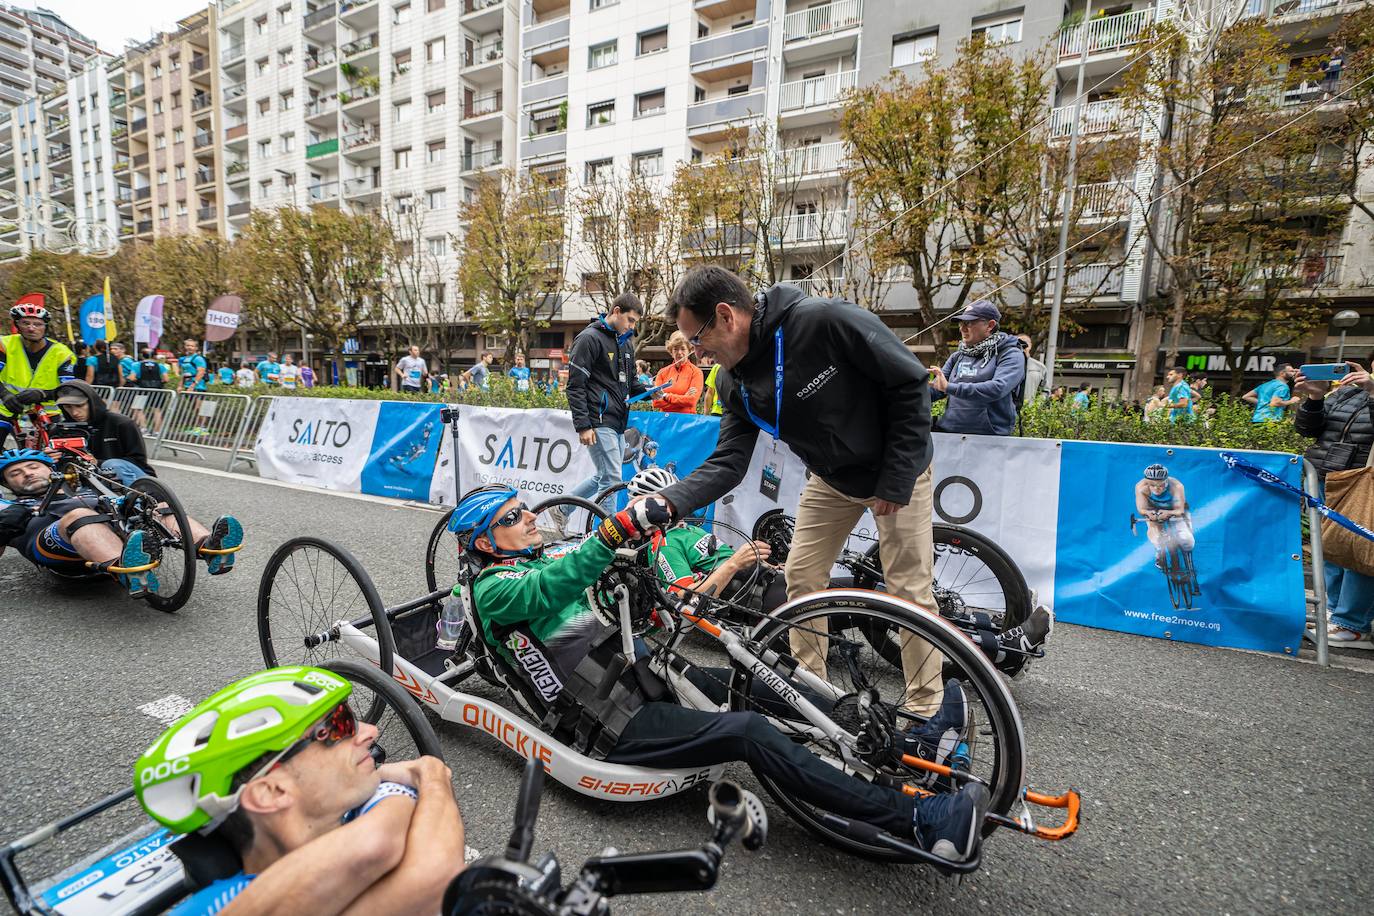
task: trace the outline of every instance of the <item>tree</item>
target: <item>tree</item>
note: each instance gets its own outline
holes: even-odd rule
[[[449,305],[440,255],[433,247],[436,241],[446,246],[451,243],[447,236],[433,236],[427,230],[428,210],[413,204],[405,208],[387,207],[381,216],[388,227],[390,237],[385,256],[387,282],[383,287],[387,311],[385,324],[394,337],[399,330],[407,343],[419,345],[422,350],[438,354],[442,366],[447,367],[466,332],[457,309]],[[393,339],[392,350],[400,350],[397,341]]]
[[[466,314],[476,319],[486,333],[505,338],[507,362],[516,350],[528,351],[532,332],[547,325],[560,307],[567,245],[563,201],[566,185],[562,172],[553,175],[509,170],[482,174],[475,198],[462,209],[467,228],[463,236],[452,238],[459,255],[457,276]]]
[[[1344,180],[1343,192],[1350,204],[1363,220],[1362,231],[1367,235],[1369,226],[1374,223],[1374,202],[1359,181],[1361,175],[1368,175],[1374,167],[1374,7],[1366,6],[1346,14],[1331,41],[1332,49],[1343,48],[1344,68],[1337,86],[1336,109],[1341,114],[1347,143],[1342,147],[1345,159],[1340,170]],[[1374,278],[1345,276],[1346,283],[1364,285],[1374,284]]]
[[[50,336],[65,340],[67,332],[62,303],[62,286],[67,290],[74,336],[79,342],[78,307],[86,298],[102,292],[105,278],[109,276],[115,319],[119,335],[126,342],[130,339],[133,315],[142,287],[140,277],[140,252],[136,246],[124,246],[112,257],[104,258],[74,253],[59,253],[36,249],[23,258],[7,262],[0,270],[3,286],[12,301],[25,294],[36,292],[45,296],[48,309],[54,318],[49,327]]]
[[[137,245],[139,287],[144,293],[164,296],[164,339],[175,343],[188,337],[199,338],[203,336],[206,311],[219,296],[236,291],[229,243],[216,236],[187,234],[160,237],[151,242]]]

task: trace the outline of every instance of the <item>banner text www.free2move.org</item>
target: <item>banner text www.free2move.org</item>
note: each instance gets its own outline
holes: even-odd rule
[[[1201,621],[1175,616],[1166,616],[1148,611],[1135,611],[1123,609],[1122,613],[1129,617],[1157,622],[1172,625],[1180,625],[1221,632],[1221,622],[1213,621]]]

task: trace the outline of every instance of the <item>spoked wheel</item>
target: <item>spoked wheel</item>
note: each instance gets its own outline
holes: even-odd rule
[[[460,580],[461,564],[456,540],[447,531],[447,525],[455,510],[451,507],[447,512],[443,513],[430,534],[426,549],[425,560],[425,575],[429,593],[437,591],[441,587],[448,587],[455,584]]]
[[[937,703],[948,680],[957,678],[964,689],[970,721],[957,767],[987,784],[991,794],[991,811],[1005,815],[1016,800],[1025,777],[1024,740],[1018,712],[1000,676],[978,649],[950,623],[881,594],[854,590],[835,590],[802,600],[761,623],[753,636],[764,649],[793,656],[791,641],[794,630],[800,638],[821,640],[816,631],[829,631],[824,679],[833,695],[817,704],[852,735],[870,728],[890,737],[924,722],[902,708],[903,703],[923,692]],[[904,857],[887,848],[835,832],[820,819],[819,810],[798,797],[794,787],[776,783],[759,771],[754,773],[777,804],[822,839],[851,853],[876,860],[905,861]],[[931,784],[929,772],[900,762],[905,745],[889,740],[877,742],[863,759],[876,772],[862,777],[891,787],[914,786],[918,791],[949,791]],[[892,630],[921,648],[913,654],[920,667],[908,677],[874,650],[863,631]],[[837,747],[794,715],[771,720],[793,739],[838,768],[854,773],[841,759]],[[778,711],[776,702],[759,704],[758,697],[769,693],[750,671],[735,670],[730,699],[733,710]],[[857,700],[860,690],[876,690],[878,700],[865,708]],[[791,684],[806,686],[793,674]],[[989,824],[982,829],[985,835],[996,827]]]
[[[383,605],[370,577],[349,551],[324,539],[304,535],[283,543],[270,557],[260,582],[257,606],[258,631],[263,658],[268,667],[293,664],[320,666],[347,653],[338,639],[329,639],[313,647],[307,645],[306,638],[330,631],[336,622],[371,616],[371,635],[378,645],[380,671],[390,674],[395,650],[394,636]]]
[[[378,764],[411,760],[425,755],[443,758],[442,749],[432,727],[412,696],[392,679],[365,662],[351,659],[332,659],[321,666],[341,675],[352,683],[353,691],[348,702],[359,720],[375,725],[379,731],[371,751]]]
[[[530,509],[536,516],[536,524],[544,540],[546,547],[554,547],[581,539],[590,533],[599,522],[606,517],[606,513],[594,503],[585,499],[567,496],[560,496],[539,503]]]
[[[159,564],[151,573],[157,577],[157,590],[149,592],[145,599],[151,606],[168,613],[177,611],[188,601],[194,587],[197,558],[195,546],[190,541],[190,521],[185,509],[172,491],[155,478],[143,477],[132,484],[120,510],[128,522],[130,530],[143,530],[146,548],[151,555],[161,558]]]
[[[609,486],[599,494],[593,502],[607,512],[615,512],[623,509],[628,501],[623,495],[627,489],[627,483],[623,481]]]

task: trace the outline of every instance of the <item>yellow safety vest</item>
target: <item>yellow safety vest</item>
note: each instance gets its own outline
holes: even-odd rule
[[[4,368],[0,372],[0,381],[18,388],[37,388],[47,390],[56,389],[61,382],[57,372],[62,365],[75,362],[75,356],[65,344],[49,339],[50,346],[41,359],[36,369],[31,368],[30,361],[24,349],[23,338],[17,333],[0,338],[4,351]],[[51,414],[58,411],[54,401],[44,402],[45,409]]]
[[[719,393],[716,387],[716,380],[719,369],[719,363],[712,366],[705,380],[705,385],[713,392],[713,405],[710,414],[720,416],[723,412]]]

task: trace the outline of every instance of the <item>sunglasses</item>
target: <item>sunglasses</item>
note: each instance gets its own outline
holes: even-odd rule
[[[688,343],[693,347],[698,347],[702,345],[702,337],[715,321],[718,314],[713,311],[710,319],[699,329],[697,333],[688,339]]]
[[[522,502],[515,507],[493,520],[492,525],[499,527],[510,527],[519,523],[525,512],[529,511],[527,505]]]
[[[269,773],[276,767],[285,763],[308,747],[317,742],[322,743],[326,747],[332,747],[355,736],[357,732],[357,719],[347,703],[342,703],[333,709],[314,725],[298,740],[266,762],[252,778],[256,779]]]

